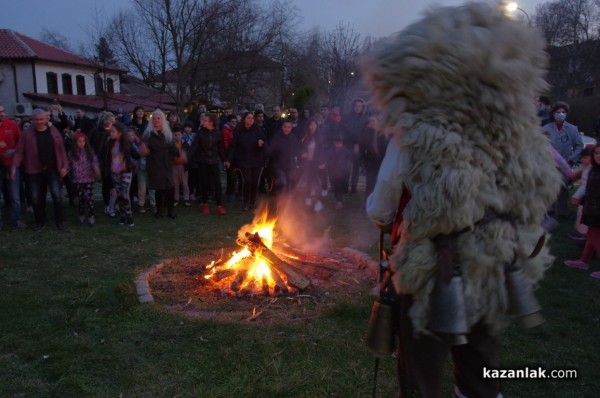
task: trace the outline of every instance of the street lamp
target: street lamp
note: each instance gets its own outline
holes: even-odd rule
[[[505,14],[509,16],[514,17],[515,16],[515,12],[518,11],[522,12],[525,17],[526,17],[528,23],[531,27],[532,23],[531,20],[527,12],[519,6],[517,2],[513,1],[501,1],[501,6]]]

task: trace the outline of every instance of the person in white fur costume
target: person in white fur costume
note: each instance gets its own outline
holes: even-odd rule
[[[529,291],[534,288],[553,260],[542,238],[546,233],[540,224],[548,208],[554,202],[562,180],[554,164],[548,139],[539,127],[533,98],[546,89],[544,41],[536,31],[506,16],[494,4],[470,3],[462,6],[430,9],[422,20],[408,27],[384,43],[365,59],[363,67],[376,102],[381,109],[384,125],[394,132],[379,173],[375,189],[367,200],[367,211],[370,218],[383,229],[388,230],[394,223],[401,196],[409,191],[411,198],[401,212],[398,239],[390,260],[394,290],[399,296],[400,366],[424,397],[440,397],[444,362],[450,351],[453,361],[457,397],[501,397],[497,380],[482,379],[483,367],[498,368],[499,333],[510,317],[508,282],[508,271],[521,271]],[[431,298],[437,283],[447,283],[457,278],[464,300],[467,344],[452,345],[433,330]]]

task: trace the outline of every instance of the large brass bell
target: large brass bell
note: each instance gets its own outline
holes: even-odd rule
[[[396,350],[396,337],[397,329],[396,329],[398,314],[396,303],[392,300],[384,298],[380,298],[374,302],[369,322],[366,339],[366,344],[376,357],[388,357]]]
[[[530,287],[522,270],[520,269],[506,271],[506,285],[509,303],[509,313],[519,317],[523,326],[527,328],[537,326],[545,322],[540,313],[541,308]]]
[[[441,277],[437,278],[435,285],[430,298],[430,319],[428,329],[432,332],[441,336],[452,345],[459,345],[467,343],[466,335],[469,331],[467,320],[463,285],[461,276],[456,275],[451,278],[449,282],[445,282]]]

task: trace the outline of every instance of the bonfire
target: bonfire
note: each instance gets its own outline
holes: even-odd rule
[[[233,252],[226,262],[222,259],[215,260],[205,266],[207,273],[204,277],[218,283],[227,283],[231,292],[238,294],[258,294],[273,295],[288,294],[306,289],[310,286],[311,281],[306,272],[305,267],[297,265],[294,260],[301,260],[299,256],[283,248],[283,244],[277,245],[276,227],[277,217],[270,217],[266,208],[252,223],[241,228],[236,243],[241,246],[241,250]]]

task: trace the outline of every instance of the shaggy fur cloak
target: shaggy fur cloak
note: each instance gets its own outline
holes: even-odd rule
[[[516,267],[523,270],[533,288],[554,260],[546,246],[535,258],[528,259],[544,230],[540,225],[544,215],[557,196],[561,181],[552,159],[549,141],[538,125],[533,99],[547,87],[544,78],[546,58],[543,39],[532,29],[503,15],[496,5],[472,3],[463,6],[431,9],[423,19],[391,38],[365,60],[365,71],[376,101],[381,108],[385,126],[401,137],[402,148],[411,155],[411,167],[406,185],[413,196],[404,212],[401,239],[391,259],[396,291],[415,296],[410,315],[416,331],[425,332],[428,323],[429,299],[436,277],[436,250],[431,239],[440,234],[449,234],[468,228],[457,240],[458,265],[462,274],[469,326],[482,320],[496,332],[505,322],[508,304],[505,283],[505,269],[517,255]],[[476,225],[488,208],[502,217],[483,225]]]

